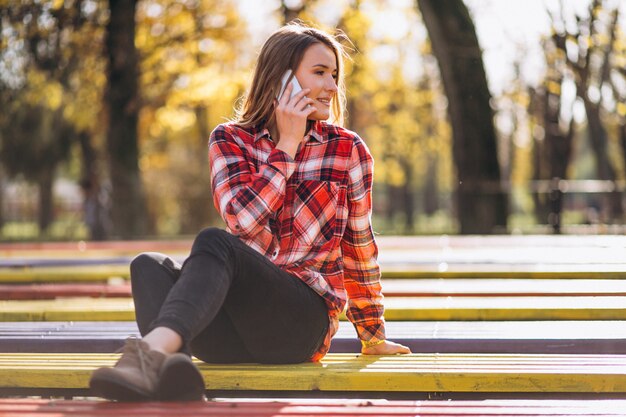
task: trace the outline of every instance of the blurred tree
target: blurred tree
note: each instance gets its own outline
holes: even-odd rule
[[[518,47],[518,56],[513,64],[513,79],[503,90],[501,94],[495,98],[496,120],[496,128],[499,134],[498,150],[503,183],[510,184],[516,180],[514,172],[516,168],[515,163],[519,146],[525,142],[525,137],[528,133],[528,122],[527,111],[529,99],[528,87],[524,79],[521,67],[524,57],[528,54],[526,49],[521,43]]]
[[[539,96],[544,90],[530,87],[521,68],[528,55],[528,51],[524,44],[517,44],[517,56],[513,64],[513,78],[504,88],[501,94],[494,99],[496,112],[496,126],[498,133],[498,150],[503,182],[509,186],[509,206],[511,215],[531,213],[535,205],[533,199],[536,195],[529,188],[536,184],[533,169],[535,165],[531,152],[538,149],[532,142],[534,137],[543,144],[543,107]],[[544,222],[548,218],[536,218]]]
[[[453,153],[458,181],[456,193],[457,211],[461,233],[494,233],[507,226],[507,201],[500,184],[500,170],[497,157],[496,139],[489,93],[480,49],[472,20],[466,7],[461,0],[418,0],[417,2],[429,34],[434,53],[438,60],[444,87],[449,103],[448,107],[453,133]]]
[[[148,226],[146,210],[138,163],[139,153],[137,124],[140,105],[138,78],[138,56],[135,44],[135,13],[137,2],[133,0],[109,0],[109,20],[106,27],[107,81],[105,100],[108,117],[107,140],[108,160],[112,189],[112,209],[111,213],[113,234],[123,238],[143,236],[148,232]]]
[[[373,206],[376,212],[384,212],[388,224],[392,225],[398,212],[407,213],[409,204],[411,213],[405,219],[405,230],[410,231],[413,227],[412,192],[410,201],[404,196],[400,195],[402,184],[391,179],[398,179],[398,175],[388,175],[389,171],[397,168],[396,161],[389,157],[394,154],[390,147],[390,137],[380,123],[380,118],[387,109],[389,92],[383,82],[376,77],[376,64],[370,57],[372,50],[376,45],[370,34],[372,23],[371,19],[362,9],[364,1],[358,0],[350,1],[344,10],[336,27],[345,33],[350,40],[350,44],[344,45],[351,53],[351,60],[346,61],[346,83],[347,97],[346,110],[347,116],[345,122],[347,128],[362,135],[371,149],[376,161],[375,180],[386,187],[381,191],[387,193],[387,198],[381,200],[383,204]],[[406,177],[401,177],[400,181],[411,183],[411,179],[404,181]],[[411,225],[406,228],[408,221]]]
[[[566,24],[562,4],[559,16],[550,12],[553,25],[553,40],[556,47],[560,50],[568,68],[572,73],[577,95],[583,102],[587,119],[590,141],[596,160],[597,175],[599,179],[615,182],[617,177],[616,161],[610,157],[608,133],[602,118],[603,109],[602,96],[606,90],[610,91],[610,73],[618,70],[612,67],[611,60],[617,39],[616,40],[619,6],[611,8],[608,1],[594,0],[590,3],[588,17],[575,16],[576,24],[574,30],[570,30],[571,26]],[[610,221],[621,220],[623,216],[622,193],[616,190],[608,195],[607,214]]]
[[[345,66],[344,70],[345,74],[346,89],[349,93],[346,98],[346,116],[344,122],[347,128],[354,131],[360,131],[364,126],[364,122],[370,115],[366,113],[362,118],[358,106],[359,97],[368,96],[365,92],[371,93],[367,87],[369,83],[364,74],[372,71],[372,65],[366,57],[371,45],[367,37],[371,24],[369,20],[361,10],[361,0],[352,0],[344,10],[336,26],[338,30],[346,34],[349,41],[342,44],[349,54],[350,59],[344,60]]]
[[[8,167],[7,172],[13,176],[20,175],[39,184],[39,224],[43,233],[53,219],[52,185],[55,178],[57,166],[69,158],[71,148],[81,133],[91,139],[92,128],[95,124],[94,110],[99,108],[97,71],[98,67],[96,60],[98,33],[102,12],[97,3],[77,0],[73,1],[26,1],[0,6],[0,19],[4,27],[0,34],[0,61],[6,70],[0,78],[0,100],[4,111],[0,118],[3,163]]]
[[[534,168],[533,179],[540,181],[536,184],[550,184],[546,186],[535,186],[533,190],[533,198],[535,205],[535,214],[540,224],[549,224],[557,235],[561,231],[561,223],[563,200],[563,194],[559,184],[559,180],[568,179],[568,169],[572,153],[572,147],[576,124],[570,108],[566,113],[570,115],[570,120],[564,120],[562,111],[563,101],[562,94],[564,83],[571,81],[565,79],[566,69],[566,61],[565,54],[556,45],[557,38],[553,36],[545,40],[543,44],[547,68],[547,72],[540,88],[530,88],[529,112],[539,129],[534,129],[533,164]]]
[[[212,128],[233,112],[232,103],[242,94],[245,77],[243,69],[248,69],[250,53],[245,50],[245,29],[234,2],[230,0],[188,0],[183,2],[170,0],[144,0],[139,5],[137,12],[137,44],[140,56],[142,103],[139,127],[141,146],[140,166],[144,177],[151,215],[160,232],[194,234],[203,227],[220,224],[221,220],[213,206],[207,162],[207,143]]]
[[[4,140],[3,135],[4,128],[7,124],[6,111],[0,112],[0,163],[0,188],[0,232],[5,224],[5,198],[6,184],[7,180],[3,161],[5,153],[4,148]],[[3,79],[0,83],[0,108],[5,109],[7,108],[9,101],[9,94],[8,89]],[[0,51],[6,51],[7,43],[5,37],[1,35],[3,33],[2,28],[2,18],[0,18]],[[0,56],[4,57],[4,53],[0,52]]]
[[[21,175],[27,180],[39,185],[39,196],[38,225],[41,232],[45,233],[53,219],[53,198],[52,189],[57,165],[68,157],[71,142],[76,134],[72,126],[63,116],[61,107],[51,109],[43,105],[35,105],[16,101],[3,108],[3,114],[12,121],[4,125],[2,129],[2,159],[3,165],[10,177]]]
[[[622,162],[625,172],[624,176],[626,177],[626,33],[619,25],[614,28],[614,52],[612,56],[612,63],[610,72],[607,74],[614,107],[613,111],[608,113],[613,117],[615,125],[617,126],[619,141],[622,153]]]
[[[306,10],[307,4],[312,2],[311,1],[301,0],[281,0],[280,5],[280,9],[283,19],[282,19],[284,24],[288,23],[291,21],[302,17],[301,14]]]
[[[434,59],[425,48],[420,77],[413,70],[407,71],[407,61],[411,56],[412,49],[421,48],[412,24],[407,25],[407,31],[398,40],[372,34],[372,17],[385,10],[384,6],[372,2],[352,1],[345,10],[337,26],[347,34],[353,43],[347,46],[356,50],[352,60],[347,63],[348,116],[347,127],[361,134],[368,144],[376,160],[376,178],[387,198],[380,198],[374,207],[377,212],[384,212],[389,227],[396,233],[412,234],[415,230],[417,213],[421,207],[430,216],[439,209],[438,197],[440,162],[450,150],[445,131],[445,115],[436,114],[435,103],[441,96],[441,91],[437,88]],[[409,5],[402,13],[411,22],[418,20],[416,11]],[[377,50],[398,58],[380,63],[374,56]],[[418,204],[418,196],[422,197],[422,205]]]
[[[417,181],[424,189],[424,209],[427,214],[432,214],[438,209],[437,198],[436,194],[437,178],[437,141],[440,137],[437,131],[437,120],[433,113],[433,92],[428,84],[428,80],[424,79],[416,86],[408,85],[399,68],[394,68],[391,83],[387,89],[387,108],[380,113],[379,126],[385,131],[386,139],[383,160],[393,167],[388,173],[388,181],[397,187],[398,195],[399,208],[405,220],[405,231],[410,234],[414,233]]]
[[[4,201],[5,201],[4,197],[5,189],[5,174],[4,174],[2,166],[0,166],[0,230],[2,229],[5,223]],[[1,148],[0,147],[0,152],[2,152]]]

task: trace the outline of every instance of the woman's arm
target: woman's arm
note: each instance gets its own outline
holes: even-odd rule
[[[265,163],[261,163],[258,167],[258,172],[251,172],[246,150],[240,138],[236,138],[228,126],[220,125],[212,132],[209,144],[209,156],[214,203],[232,233],[247,238],[253,237],[260,232],[267,223],[271,215],[278,211],[282,206],[285,194],[286,182],[296,168],[296,163],[289,155],[278,149],[273,149]]]
[[[373,179],[373,159],[364,142],[357,137],[352,153],[349,174],[350,180],[348,190],[349,215],[346,229],[341,243],[344,263],[344,282],[348,297],[348,307],[347,316],[354,325],[363,344],[362,354],[382,354],[411,353],[407,347],[386,340],[380,279],[380,269],[377,261],[378,249],[375,241],[371,223],[372,202],[371,195]]]
[[[209,152],[214,203],[233,234],[247,238],[251,238],[260,232],[267,223],[271,215],[280,209],[283,203],[287,181],[296,168],[295,155],[305,133],[307,117],[315,111],[314,107],[309,105],[314,101],[304,96],[311,90],[306,87],[292,98],[290,93],[293,86],[290,84],[276,106],[276,130],[278,144],[270,153],[266,162],[259,165],[256,173],[251,172],[243,142],[233,133],[231,126],[220,125],[211,133]]]

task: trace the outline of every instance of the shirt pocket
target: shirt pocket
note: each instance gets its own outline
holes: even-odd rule
[[[296,187],[294,200],[293,231],[295,238],[307,245],[314,246],[319,246],[332,239],[335,233],[338,201],[339,183],[329,181],[307,180],[303,180]]]

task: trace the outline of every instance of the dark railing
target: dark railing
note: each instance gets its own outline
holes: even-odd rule
[[[471,185],[463,184],[466,188],[471,188],[476,194],[488,194],[505,192],[511,196],[514,189],[519,190],[530,196],[542,196],[543,205],[547,209],[546,218],[538,224],[548,224],[554,233],[560,233],[562,225],[562,211],[579,211],[589,218],[587,224],[609,224],[622,225],[624,220],[619,210],[622,206],[626,207],[626,201],[622,201],[626,195],[626,181],[588,180],[572,180],[554,179],[552,180],[535,180],[526,182],[522,184],[514,184],[510,182],[482,182]],[[3,220],[6,224],[11,222],[20,224],[37,221],[37,215],[38,211],[36,193],[21,193],[13,196],[5,195],[2,201]],[[54,213],[56,219],[64,219],[71,223],[79,223],[83,221],[82,195],[78,194],[70,198],[55,196]],[[616,200],[619,207],[615,208]],[[379,187],[379,191],[384,189]]]

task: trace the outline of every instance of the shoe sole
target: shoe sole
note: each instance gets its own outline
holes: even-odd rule
[[[96,396],[112,400],[124,402],[135,402],[150,401],[154,400],[149,392],[144,391],[132,385],[126,384],[118,379],[111,378],[106,375],[101,375],[96,378],[92,378],[89,383],[91,393]]]
[[[174,356],[167,359],[164,363],[159,376],[159,381],[156,392],[156,399],[163,401],[201,401],[205,400],[205,387],[204,380],[198,369],[189,359],[190,358],[181,356]]]

